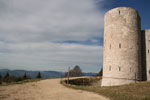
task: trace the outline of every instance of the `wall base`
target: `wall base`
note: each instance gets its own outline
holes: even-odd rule
[[[135,83],[139,81],[132,80],[122,79],[108,78],[102,78],[102,81],[101,86],[112,86],[123,85],[133,83]]]

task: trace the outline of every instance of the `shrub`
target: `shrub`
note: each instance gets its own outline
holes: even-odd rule
[[[23,77],[17,77],[16,80],[16,82],[23,81],[24,80]]]
[[[8,82],[8,83],[15,82],[16,82],[17,78],[16,76],[11,75],[10,77],[9,75]]]
[[[3,82],[7,83],[16,82],[17,77],[12,75],[9,75],[8,71],[5,76],[3,78]]]
[[[8,72],[7,72],[3,79],[3,82],[9,83],[9,78],[10,76]]]

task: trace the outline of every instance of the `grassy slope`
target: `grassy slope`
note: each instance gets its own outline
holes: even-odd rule
[[[142,82],[140,83],[132,84],[128,85],[118,86],[108,87],[92,86],[79,86],[71,85],[67,87],[70,87],[75,89],[79,89],[89,91],[95,92],[106,97],[110,98],[112,100],[150,100],[150,82]]]
[[[22,84],[30,82],[35,82],[40,81],[45,79],[28,79],[26,80],[21,81],[17,82],[14,82],[10,83],[0,84],[0,86],[5,86],[18,84]]]

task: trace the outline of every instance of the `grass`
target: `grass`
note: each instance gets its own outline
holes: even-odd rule
[[[45,79],[28,79],[26,80],[22,80],[24,81],[17,82],[17,84],[21,84],[31,82],[37,82]]]
[[[83,86],[89,86],[93,84],[94,83],[98,82],[101,78],[102,77],[81,77],[83,78],[79,77],[78,78],[69,80],[70,81],[64,80],[65,83],[68,83],[73,85],[77,85],[80,86],[78,85]]]
[[[0,84],[0,86],[5,86],[18,84],[22,84],[32,82],[37,82],[45,79],[28,79],[26,80],[25,80],[17,82],[8,83]]]
[[[85,86],[69,85],[65,85],[64,83],[65,86],[75,89],[88,91],[97,93],[106,97],[110,98],[110,100],[150,100],[150,82],[139,82],[141,83],[137,83],[128,85],[116,86],[108,87],[92,86]]]

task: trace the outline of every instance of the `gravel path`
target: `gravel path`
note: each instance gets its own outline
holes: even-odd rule
[[[59,82],[61,80],[57,79],[51,79],[47,80],[43,80],[41,81],[28,83],[20,84],[5,86],[0,86],[0,100],[108,100],[108,99],[97,94],[80,90],[77,90],[71,89],[61,85]]]

